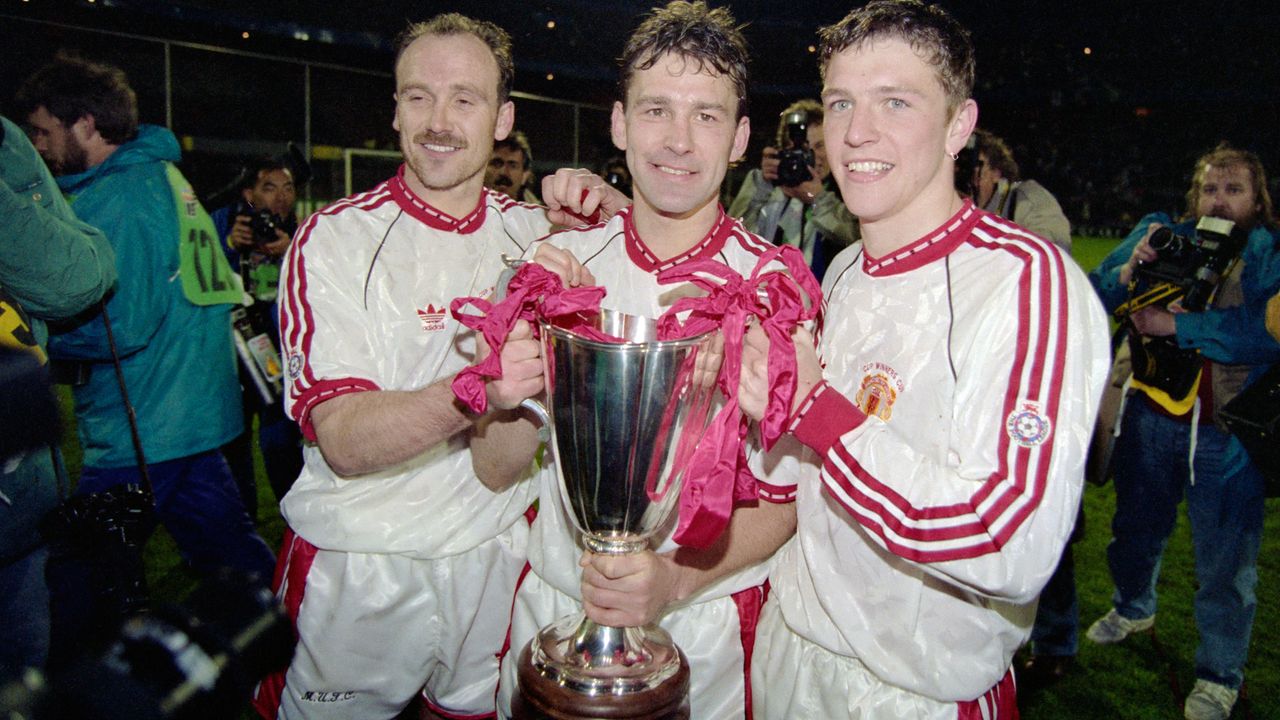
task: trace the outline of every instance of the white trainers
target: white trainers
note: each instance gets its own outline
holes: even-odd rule
[[[1148,617],[1134,620],[1123,617],[1113,608],[1108,613],[1091,625],[1086,634],[1087,639],[1099,644],[1112,644],[1120,642],[1132,634],[1148,630],[1153,627],[1155,618],[1154,614]]]
[[[1191,692],[1184,703],[1184,717],[1188,720],[1226,720],[1230,715],[1238,696],[1238,690],[1229,688],[1223,685],[1202,679],[1197,679]]]

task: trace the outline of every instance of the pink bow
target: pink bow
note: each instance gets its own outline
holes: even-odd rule
[[[707,291],[706,296],[682,298],[659,319],[659,337],[689,336],[718,328],[724,336],[724,357],[716,382],[728,400],[713,421],[686,465],[675,540],[682,545],[703,548],[714,542],[726,527],[735,502],[751,501],[757,497],[756,480],[748,466],[743,442],[749,423],[739,410],[737,396],[743,341],[749,319],[754,316],[771,339],[768,361],[769,397],[761,427],[763,450],[769,450],[781,435],[791,407],[796,386],[796,367],[791,331],[800,324],[816,317],[820,303],[820,288],[798,249],[780,245],[762,255],[748,281],[721,263],[709,260],[692,261],[659,274],[661,283],[690,282]],[[787,270],[768,269],[775,260],[781,261]],[[684,322],[677,315],[688,312]]]
[[[520,267],[509,282],[506,297],[495,303],[476,297],[455,298],[450,305],[451,314],[463,325],[482,334],[492,352],[481,362],[458,373],[451,386],[456,397],[474,413],[481,414],[487,410],[487,396],[485,392],[485,378],[502,378],[501,353],[507,337],[518,320],[523,319],[533,324],[535,335],[539,332],[539,319],[581,315],[585,319],[572,331],[599,340],[617,340],[587,325],[585,317],[598,311],[605,292],[604,287],[582,287],[565,289],[560,277],[536,263],[526,263]],[[468,304],[480,312],[472,315],[462,311]]]

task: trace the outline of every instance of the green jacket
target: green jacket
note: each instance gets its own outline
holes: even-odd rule
[[[78,217],[104,230],[116,254],[119,283],[107,306],[129,396],[135,408],[145,456],[150,464],[176,459],[215,449],[240,433],[243,427],[235,353],[230,334],[230,305],[197,306],[186,300],[179,275],[179,219],[166,167],[181,157],[175,135],[162,127],[142,125],[136,138],[118,147],[104,162],[80,174],[57,178]],[[75,388],[76,414],[86,467],[103,468],[126,467],[136,464],[133,446],[101,314],[93,314],[68,332],[55,334],[49,342],[51,357],[87,361],[91,368],[88,384]]]
[[[0,343],[24,345],[43,357],[48,335],[46,323],[68,320],[95,304],[116,281],[113,251],[102,232],[76,219],[42,160],[20,127],[0,116],[3,138],[0,147],[0,267]],[[49,449],[45,448],[2,463],[0,472],[0,564],[29,552],[41,541],[36,524],[58,502],[55,471]],[[3,408],[0,412],[21,411],[16,408]]]

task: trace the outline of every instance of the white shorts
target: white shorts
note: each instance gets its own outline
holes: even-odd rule
[[[674,609],[665,615],[659,623],[686,655],[690,664],[690,685],[691,717],[700,720],[741,720],[749,717],[750,700],[747,679],[750,675],[750,652],[754,645],[755,623],[764,599],[765,587],[757,585],[734,594]],[[498,717],[511,717],[511,705],[517,686],[517,661],[525,646],[541,627],[581,610],[581,603],[546,583],[533,572],[529,572],[517,592],[512,609],[509,651],[502,657],[498,697]]]
[[[332,720],[395,718],[420,690],[427,702],[453,716],[492,716],[498,668],[497,657],[505,637],[514,590],[525,563],[528,525],[521,520],[490,541],[462,554],[434,560],[414,559],[399,555],[350,553],[319,550],[289,532],[277,572],[278,595],[295,621],[299,641],[289,671],[268,677],[258,688],[254,705],[265,718]]]
[[[759,625],[755,662],[752,669],[754,711],[756,720],[790,720],[796,718],[844,718],[866,720],[1006,720],[1018,717],[1013,672],[1009,671],[999,683],[978,699],[961,703],[939,701],[883,682],[856,658],[836,654],[795,633],[786,625],[777,602],[771,599],[765,605]]]

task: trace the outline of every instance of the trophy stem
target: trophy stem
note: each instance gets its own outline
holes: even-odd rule
[[[604,536],[591,533],[582,533],[583,543],[590,551],[597,554],[613,555],[636,554],[648,549],[649,545],[647,536],[626,535]]]
[[[539,631],[531,643],[531,663],[539,675],[561,686],[586,695],[622,695],[647,690],[661,684],[675,674],[679,667],[680,655],[666,631],[654,625],[639,627],[609,627],[596,624],[581,612],[563,618]]]

